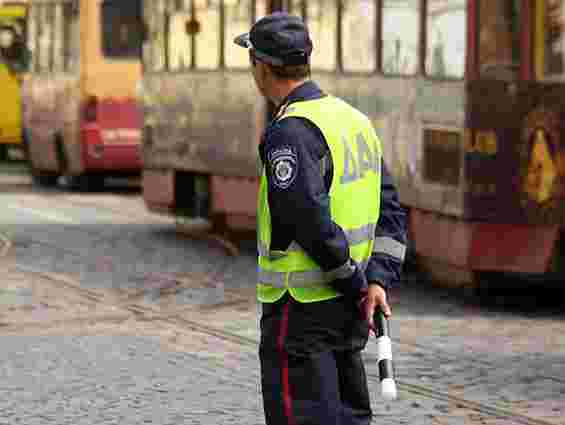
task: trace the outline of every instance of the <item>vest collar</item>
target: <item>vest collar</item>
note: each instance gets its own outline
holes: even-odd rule
[[[312,100],[324,97],[325,95],[316,83],[310,80],[308,80],[301,85],[297,87],[291,92],[287,96],[276,109],[274,115],[276,121],[279,117],[283,115],[285,110],[290,104],[295,102],[308,100]]]

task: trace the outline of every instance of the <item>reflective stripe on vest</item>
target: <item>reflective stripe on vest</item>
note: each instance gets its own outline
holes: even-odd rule
[[[341,278],[340,274],[341,268],[328,272],[324,272],[320,270],[314,270],[299,272],[289,272],[285,273],[263,270],[259,268],[258,271],[258,279],[259,283],[277,288],[305,288],[327,284],[337,279]],[[368,265],[368,261],[364,261],[358,265],[364,272]],[[347,268],[349,269],[349,265],[347,264]]]
[[[386,254],[402,262],[404,261],[406,250],[406,245],[401,243],[390,237],[375,237],[372,253],[377,254]],[[348,241],[350,245],[354,245],[370,241],[374,234],[377,224],[369,224],[360,228],[345,232]],[[283,252],[269,252],[268,248],[259,239],[257,242],[258,255],[262,256],[277,259],[284,257],[288,253],[302,251],[302,249],[297,243],[292,242],[287,250]]]
[[[370,242],[374,237],[377,226],[376,224],[371,223],[356,229],[345,231],[346,236],[350,246],[362,243]],[[302,248],[296,243],[293,241],[285,252],[278,251],[273,253],[272,254],[262,241],[258,238],[257,244],[258,254],[261,256],[277,259],[282,258],[286,253],[302,251]],[[374,247],[372,252],[375,252]]]
[[[406,250],[406,245],[403,244],[390,237],[376,237],[372,252],[376,254],[386,254],[397,259],[402,262],[404,261]]]

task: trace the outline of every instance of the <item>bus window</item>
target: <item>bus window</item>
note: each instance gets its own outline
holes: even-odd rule
[[[306,16],[305,19],[311,35],[313,46],[314,46],[311,58],[311,65],[313,69],[331,71],[336,69],[337,45],[337,11],[336,2],[331,0],[307,0]]]
[[[428,0],[427,5],[426,17],[427,21],[427,29],[426,74],[431,77],[438,78],[463,78],[465,65],[466,25],[466,0],[458,0],[447,3],[443,0]]]
[[[565,39],[564,35],[565,11],[565,3],[561,0],[541,0],[536,3],[536,14],[535,53],[536,73],[537,79],[563,79],[565,72]]]
[[[343,3],[342,16],[343,56],[343,66],[345,71],[362,72],[371,72],[375,70],[376,62],[375,37],[376,37],[376,9],[374,0],[345,0]]]
[[[109,58],[123,58],[128,59],[140,57],[143,38],[143,28],[141,16],[141,0],[104,0],[101,5],[102,47],[103,54]]]
[[[521,0],[481,0],[479,10],[479,64],[481,77],[486,78],[509,80],[518,78],[520,63],[520,42]]]
[[[165,69],[166,47],[165,37],[166,21],[165,15],[166,7],[165,0],[154,0],[143,2],[144,6],[144,18],[148,27],[147,42],[144,46],[143,55],[144,64],[148,70],[156,72],[161,71]]]
[[[382,70],[384,74],[401,75],[413,75],[417,73],[419,64],[419,39],[421,8],[419,0],[383,0],[382,19]]]
[[[220,14],[221,0],[194,0],[195,6],[195,13],[194,18],[199,25],[199,31],[193,34],[195,38],[195,50],[196,67],[200,69],[218,69],[220,61]]]
[[[247,68],[249,65],[249,57],[248,52],[233,43],[234,38],[239,35],[248,31],[252,20],[252,0],[247,0],[235,1],[224,1],[225,7],[225,65],[229,68]]]

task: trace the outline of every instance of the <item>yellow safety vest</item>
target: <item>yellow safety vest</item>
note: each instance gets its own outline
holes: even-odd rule
[[[320,129],[329,147],[333,164],[333,177],[329,192],[332,220],[344,230],[350,246],[350,255],[362,268],[366,267],[372,253],[380,207],[381,169],[382,151],[380,142],[369,119],[359,111],[336,97],[328,96],[318,99],[292,103],[280,117],[279,121],[289,117],[299,117],[307,119]],[[288,291],[293,298],[300,302],[314,302],[335,298],[341,295],[328,284],[339,276],[344,267],[325,273],[304,251],[295,241],[284,251],[270,251],[272,230],[268,198],[268,184],[264,166],[259,191],[257,219],[258,259],[258,274],[257,295],[260,302],[270,303],[278,300]]]

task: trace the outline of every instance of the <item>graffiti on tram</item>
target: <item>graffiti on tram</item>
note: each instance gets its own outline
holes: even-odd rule
[[[538,215],[541,214],[544,219],[552,221],[565,215],[565,208],[564,204],[565,196],[565,150],[562,145],[561,138],[561,128],[562,116],[555,110],[541,104],[527,115],[522,133],[521,144],[519,151],[520,159],[520,165],[521,203],[527,216],[531,216],[530,207],[537,206]]]

